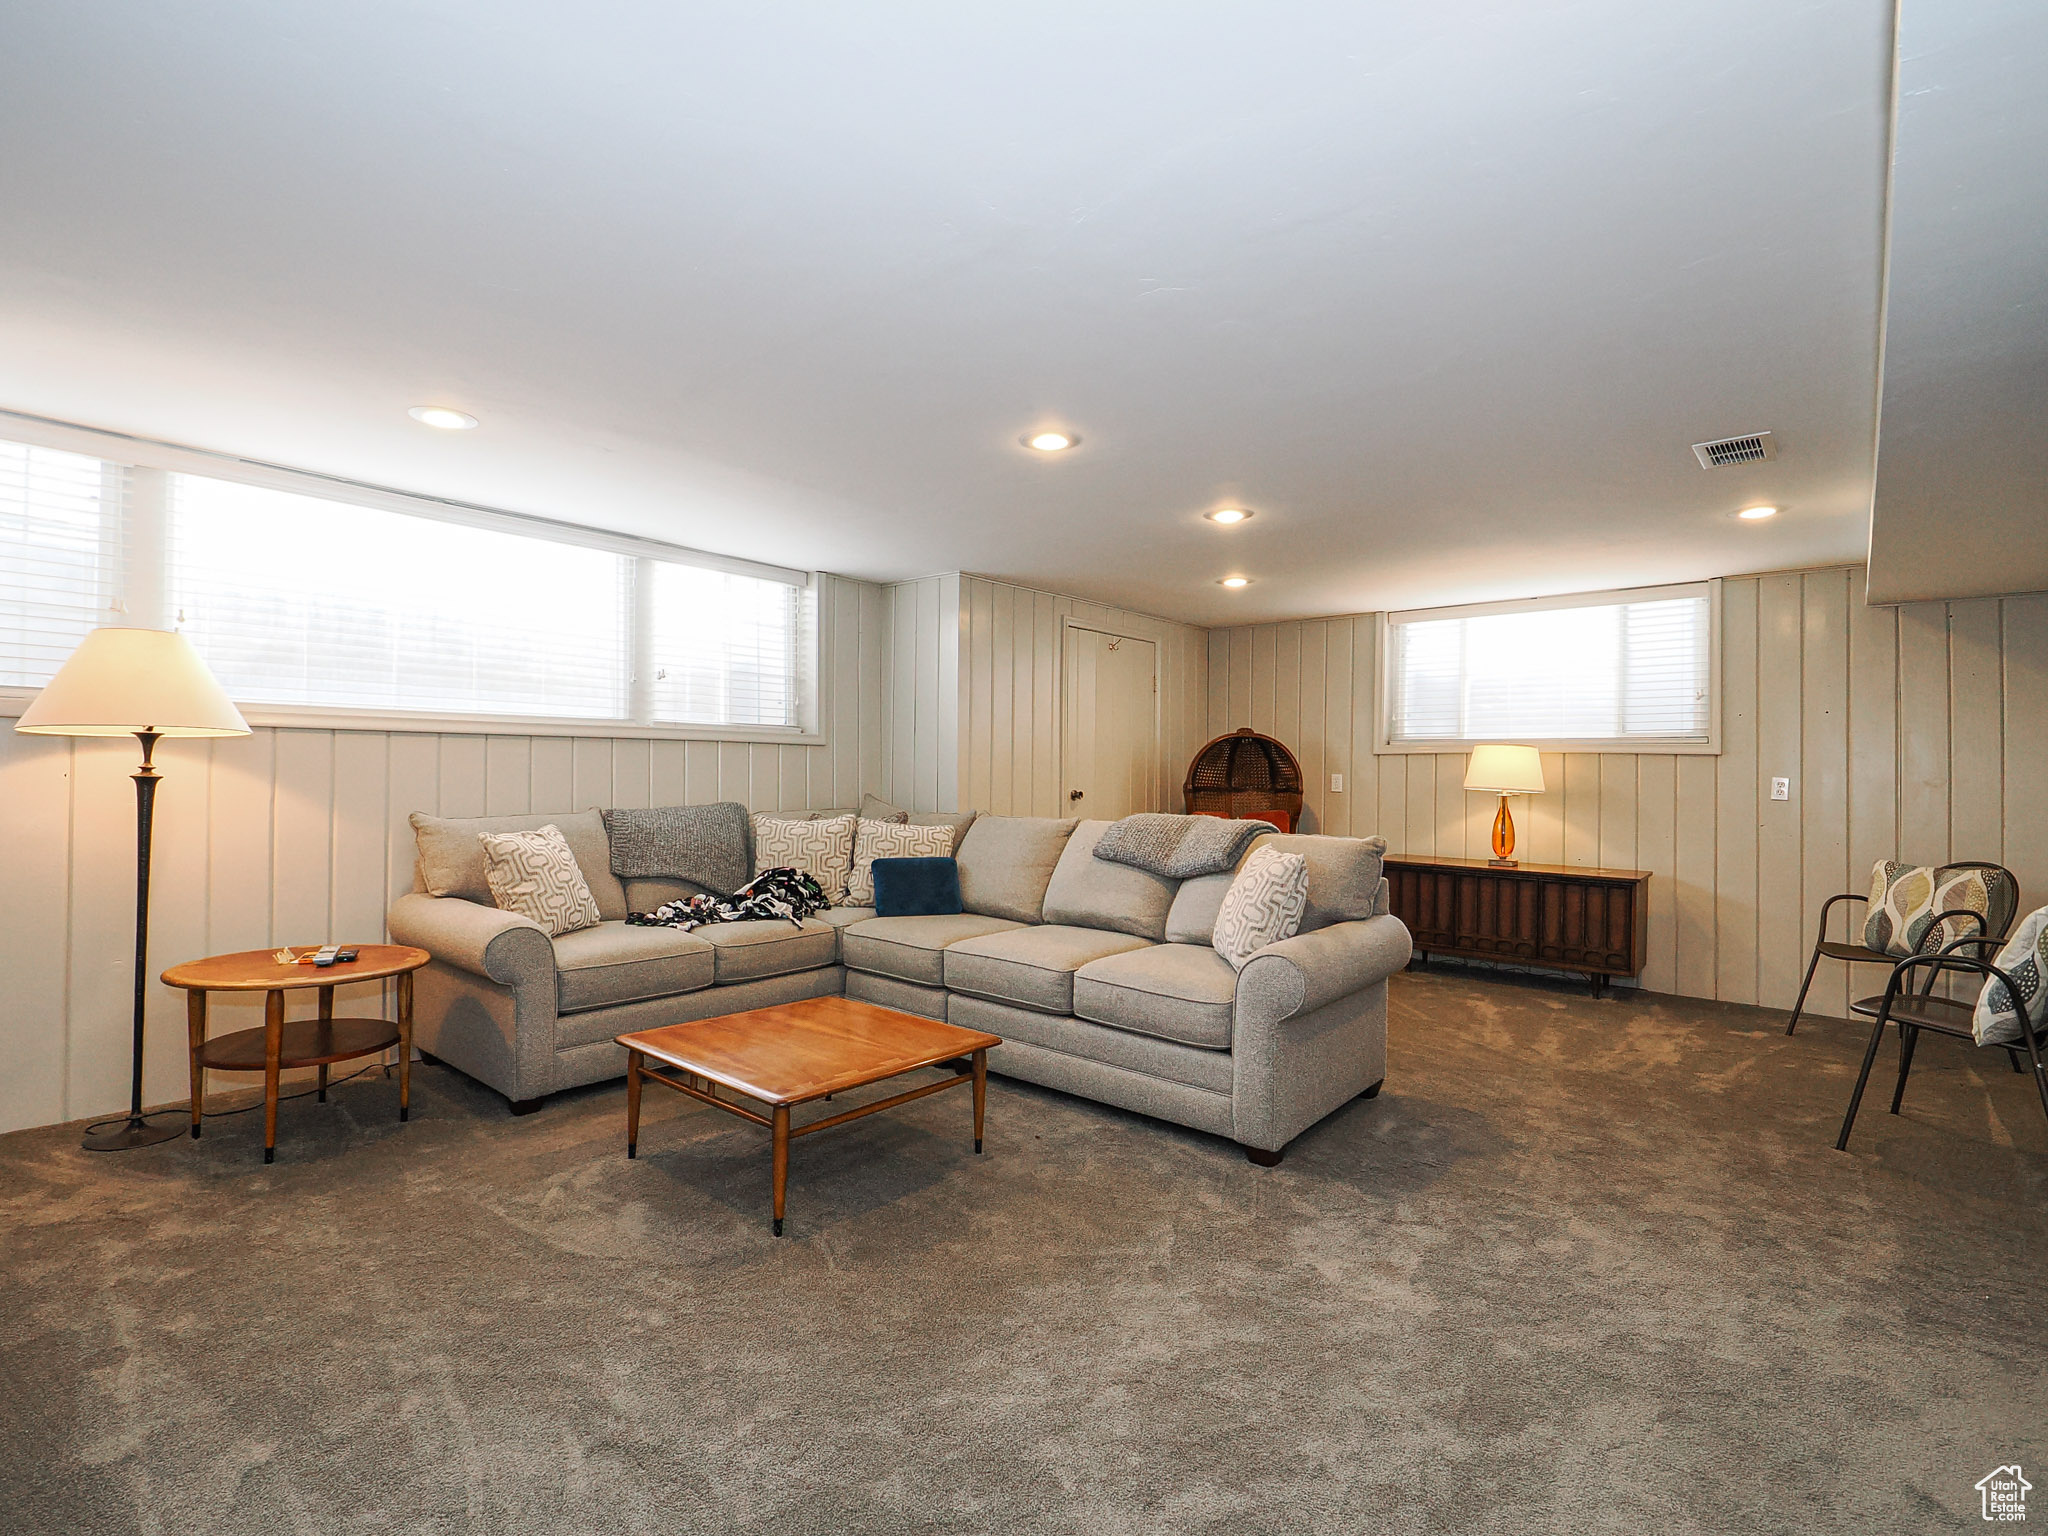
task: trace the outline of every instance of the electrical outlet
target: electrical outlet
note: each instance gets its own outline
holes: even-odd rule
[[[1330,792],[1335,793],[1343,793],[1345,788],[1344,774],[1330,774]]]
[[[1788,801],[1790,797],[1790,782],[1789,777],[1773,777],[1771,781],[1771,799],[1775,801]]]

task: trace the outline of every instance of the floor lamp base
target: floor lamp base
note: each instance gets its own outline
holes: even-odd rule
[[[126,1150],[163,1143],[186,1134],[188,1120],[167,1115],[153,1121],[149,1116],[129,1116],[89,1126],[81,1144],[85,1150],[100,1152]]]

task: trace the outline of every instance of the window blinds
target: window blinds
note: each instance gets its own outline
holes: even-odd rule
[[[93,457],[0,442],[0,687],[39,687],[48,682],[89,630],[118,618],[124,471]]]
[[[180,473],[170,478],[168,608],[236,700],[285,705],[560,718],[624,719],[628,715],[631,559],[617,553]]]
[[[1708,742],[1711,734],[1711,597],[1705,589],[1674,596],[1439,617],[1392,618],[1389,622],[1388,731],[1390,744],[1475,741]]]
[[[652,696],[654,719],[662,723],[709,724],[725,722],[757,726],[795,728],[799,726],[798,641],[802,593],[785,583],[656,560],[651,563]]]

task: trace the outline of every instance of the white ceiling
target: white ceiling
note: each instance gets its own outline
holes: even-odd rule
[[[1861,558],[1868,528],[1891,7],[1887,0],[1640,0],[966,6],[244,0],[66,5],[0,0],[0,406],[756,557],[878,578],[969,568],[1202,623],[1553,592]],[[1687,445],[1760,428],[1779,435],[1776,464],[1704,473]],[[1047,422],[1077,428],[1084,445],[1058,462],[1026,454],[1016,436]],[[483,419],[477,432],[436,435],[403,414],[422,401],[455,404]],[[1198,515],[1228,499],[1260,514],[1228,533]],[[1759,498],[1786,508],[1771,524],[1737,524],[1728,514]]]
[[[2038,0],[1907,0],[1900,13],[1898,102],[1880,431],[1870,551],[1870,597],[1885,602],[2048,589],[2048,93],[2041,76],[2048,54],[2048,9]]]

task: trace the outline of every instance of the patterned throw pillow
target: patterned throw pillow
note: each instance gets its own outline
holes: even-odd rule
[[[919,826],[862,818],[857,825],[858,832],[846,905],[858,907],[874,906],[872,864],[878,858],[947,858],[953,854],[954,829],[946,826]]]
[[[1935,869],[1927,866],[1910,866],[1882,859],[1873,866],[1865,926],[1865,947],[1878,952],[1903,957],[1918,953],[1925,944],[1935,911]]]
[[[2048,978],[2048,908],[2041,908],[2025,917],[2014,935],[1999,952],[1994,964],[2012,978],[2022,995],[2015,1004],[2007,987],[1995,978],[1988,979],[1977,1000],[1972,1020],[1974,1037],[1979,1046],[2015,1042],[2023,1038],[2018,1014],[2023,1007],[2037,1037],[2048,1027],[2048,987],[2044,987],[2044,978]]]
[[[484,851],[487,884],[497,907],[530,918],[555,936],[597,925],[601,921],[597,905],[567,842],[557,826],[551,823],[533,831],[478,834]]]
[[[1879,861],[1873,868],[1865,929],[1866,948],[1901,957],[1919,953],[1934,953],[1961,938],[1978,936],[1988,931],[1987,925],[1952,916],[1936,926],[1932,919],[1944,912],[1974,912],[1988,916],[1993,901],[1986,871],[1978,869],[1944,869]]]
[[[756,876],[772,868],[791,867],[804,871],[815,879],[832,905],[844,905],[853,859],[856,816],[849,814],[827,819],[791,819],[756,813],[753,817]]]
[[[1240,969],[1257,949],[1296,935],[1306,906],[1308,889],[1308,863],[1302,854],[1256,845],[1223,896],[1213,932],[1213,947],[1236,969]]]

